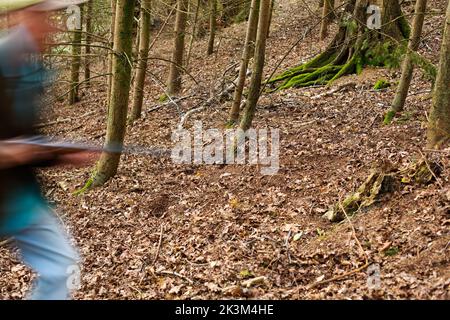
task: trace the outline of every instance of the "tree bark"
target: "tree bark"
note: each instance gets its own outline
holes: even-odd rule
[[[81,51],[82,29],[80,23],[80,29],[73,30],[72,60],[71,65],[71,77],[69,99],[69,104],[72,105],[79,101],[79,87],[80,83],[79,82],[81,62]]]
[[[433,103],[430,114],[428,129],[428,148],[439,148],[449,141],[450,135],[450,1],[447,8],[445,23],[445,27],[441,47],[439,68],[434,91]]]
[[[255,61],[249,91],[248,98],[243,117],[240,124],[240,128],[245,132],[250,128],[255,114],[256,106],[260,96],[261,84],[265,61],[265,56],[267,33],[270,15],[271,0],[261,0],[260,7],[258,28],[257,35],[255,55]]]
[[[247,29],[245,44],[242,56],[239,75],[238,82],[235,89],[233,103],[230,113],[229,124],[233,124],[237,122],[239,117],[242,96],[246,78],[249,61],[251,56],[254,52],[255,43],[254,39],[256,36],[258,24],[258,16],[259,12],[260,0],[252,0],[250,12]]]
[[[389,35],[395,39],[406,39],[410,37],[411,30],[407,20],[403,14],[398,0],[374,0],[375,4],[376,3],[382,2],[382,27],[381,32],[386,35]]]
[[[412,27],[412,35],[408,45],[408,50],[402,65],[402,74],[392,106],[391,110],[386,115],[384,123],[389,124],[396,113],[403,111],[412,77],[414,68],[412,54],[418,50],[424,22],[427,0],[417,0],[415,8],[415,14]]]
[[[199,14],[201,2],[201,0],[197,0],[196,7],[191,35],[190,38],[189,47],[185,65],[186,65],[186,69],[190,67],[189,66],[192,50],[193,44],[196,36],[198,21]]]
[[[271,6],[269,14],[269,19],[267,33],[267,37],[268,39],[270,35],[270,31],[272,23],[273,15],[275,4],[275,0],[272,0],[271,2]]]
[[[328,33],[329,25],[332,20],[330,17],[334,9],[334,0],[324,0],[324,3],[322,7],[322,17],[320,33],[320,40],[323,41],[328,35]]]
[[[168,94],[172,96],[178,94],[181,90],[182,71],[184,50],[185,36],[186,25],[187,19],[187,10],[188,0],[178,0],[177,5],[177,10],[175,27],[174,46],[172,56],[172,62],[170,66],[169,76],[168,83]]]
[[[119,147],[123,145],[126,129],[126,122],[128,107],[131,76],[132,67],[129,60],[132,54],[134,9],[136,0],[117,0],[114,44],[113,73],[113,77],[111,95],[111,101],[108,114],[106,139],[105,144],[111,147]],[[93,186],[97,186],[104,183],[116,174],[120,159],[120,154],[103,153],[100,158],[95,175],[93,179]]]
[[[209,55],[213,54],[214,50],[215,37],[216,33],[217,21],[217,0],[209,0],[210,14],[210,30],[209,37],[207,54]]]
[[[148,62],[148,57],[150,42],[151,16],[150,17],[151,4],[151,0],[141,0],[140,27],[140,36],[139,34],[140,42],[139,51],[136,75],[134,87],[134,93],[132,111],[130,122],[134,121],[141,116],[144,93],[146,74]]]
[[[109,76],[108,77],[108,92],[107,99],[108,109],[110,104],[111,99],[111,95],[113,76],[112,71],[113,73],[113,65],[114,53],[112,50],[109,55],[108,72]],[[113,49],[114,45],[115,31],[115,27],[117,0],[111,0],[111,24],[110,29],[111,35],[110,33],[111,39],[111,49]]]
[[[91,49],[90,45],[92,41],[93,26],[92,22],[93,14],[93,1],[89,1],[85,6],[86,6],[86,44],[85,51],[86,55],[85,62],[85,83],[87,87],[90,87],[91,70],[90,69],[90,62],[91,56],[90,58]]]

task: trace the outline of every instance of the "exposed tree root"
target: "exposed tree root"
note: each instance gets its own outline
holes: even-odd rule
[[[382,196],[392,192],[403,185],[412,184],[426,185],[437,179],[441,172],[441,167],[439,162],[428,160],[424,157],[413,163],[407,167],[402,169],[396,169],[390,164],[383,164],[373,169],[364,183],[353,193],[347,196],[343,201],[336,204],[323,216],[332,222],[338,222],[344,220],[346,214],[352,215],[361,209],[369,207],[381,200]]]
[[[382,30],[370,30],[363,24],[366,20],[366,9],[369,2],[363,0],[350,1],[345,11],[353,14],[350,19],[344,15],[341,19],[340,29],[331,43],[325,51],[306,63],[288,70],[275,78],[269,79],[268,83],[273,85],[276,90],[297,87],[306,87],[314,85],[329,85],[342,76],[355,73],[360,73],[366,65],[379,66],[399,66],[401,54],[406,48],[404,40],[409,37],[409,26],[401,11],[400,5],[395,1],[385,3],[384,10],[391,15],[388,19]]]

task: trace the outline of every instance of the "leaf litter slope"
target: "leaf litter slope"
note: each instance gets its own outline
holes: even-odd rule
[[[82,288],[75,294],[78,299],[214,299],[227,297],[261,299],[279,299],[448,298],[449,276],[449,212],[450,198],[448,157],[440,156],[444,167],[440,183],[422,187],[408,186],[384,198],[370,210],[358,214],[351,223],[331,224],[320,218],[327,208],[363,183],[373,164],[385,159],[399,166],[408,164],[420,155],[418,150],[424,146],[426,114],[430,106],[429,85],[416,71],[405,115],[388,128],[380,123],[395,93],[393,87],[379,92],[371,89],[381,77],[395,83],[399,78],[398,70],[368,69],[362,75],[341,78],[332,89],[323,87],[284,91],[262,96],[254,124],[256,128],[273,127],[281,130],[280,171],[276,176],[262,176],[257,166],[214,166],[176,165],[167,160],[125,155],[118,175],[103,187],[77,197],[70,195],[89,178],[89,169],[50,169],[40,173],[47,195],[65,222],[83,256]],[[207,39],[201,40],[194,47],[190,70],[198,83],[185,76],[183,96],[191,97],[178,103],[182,111],[192,108],[218,88],[224,71],[239,59],[245,24],[227,27],[220,35],[218,54],[204,59]],[[74,108],[61,103],[49,107],[53,119],[70,119],[45,128],[48,134],[102,142],[105,129],[105,86],[94,85],[92,89],[83,91],[83,101]],[[266,74],[270,74],[279,60],[305,30],[319,19],[306,9],[305,2],[315,11],[317,2],[279,1],[268,46]],[[127,144],[171,146],[171,132],[181,119],[176,107],[167,106],[147,114],[127,131]],[[6,299],[23,297],[33,277],[29,270],[18,262],[17,255],[2,244],[0,248],[0,297]],[[421,53],[436,62],[445,1],[435,0],[430,5],[435,14],[427,19]],[[206,128],[223,128],[230,103],[214,103],[211,107],[192,116],[187,123],[187,128],[200,119]],[[326,46],[326,41],[320,43],[315,32],[295,48],[280,68],[291,67],[319,52]],[[366,259],[380,268],[381,287],[368,289],[366,269],[338,280],[311,287],[315,283],[348,273],[364,265]],[[146,109],[153,107],[162,93],[160,84],[151,76],[147,81]],[[166,58],[170,57],[170,32],[155,45],[154,56]],[[162,81],[167,73],[166,63],[154,59],[148,70]]]

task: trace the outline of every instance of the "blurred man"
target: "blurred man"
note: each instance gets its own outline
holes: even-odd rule
[[[12,237],[21,254],[23,261],[37,273],[37,278],[29,299],[68,299],[73,288],[71,277],[76,277],[78,257],[76,250],[71,246],[66,234],[44,199],[34,173],[34,167],[49,166],[59,164],[82,164],[87,158],[81,154],[59,155],[43,148],[18,144],[5,143],[6,140],[24,136],[31,136],[35,134],[33,127],[46,73],[40,61],[36,57],[44,50],[46,37],[57,30],[49,24],[48,17],[49,12],[85,2],[81,0],[77,1],[63,0],[0,0],[0,12],[7,13],[10,26],[7,36],[0,40],[0,236]]]

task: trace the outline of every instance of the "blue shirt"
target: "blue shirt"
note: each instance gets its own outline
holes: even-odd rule
[[[25,126],[32,126],[35,120],[40,97],[43,91],[43,87],[46,73],[40,61],[34,57],[38,50],[34,42],[32,37],[24,26],[20,26],[11,30],[6,37],[0,40],[0,70],[2,75],[6,80],[13,103],[14,120],[18,125]],[[5,217],[0,225],[0,234],[7,235],[13,235],[19,231],[26,228],[35,222],[45,210],[47,205],[36,183],[30,185],[21,185],[17,186],[12,190],[8,190],[6,198],[2,206]]]

